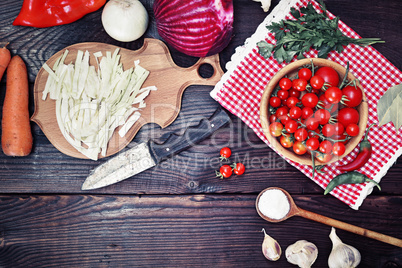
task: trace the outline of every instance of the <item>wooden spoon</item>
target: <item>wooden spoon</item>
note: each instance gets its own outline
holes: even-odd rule
[[[257,197],[256,202],[256,208],[259,215],[265,220],[271,222],[280,222],[285,220],[293,216],[299,216],[318,222],[340,229],[384,242],[395,246],[402,247],[402,240],[397,238],[386,235],[369,230],[340,221],[327,217],[302,209],[297,206],[292,198],[289,193],[281,188],[275,187],[265,188]],[[260,211],[259,206],[259,200],[262,194],[267,191],[272,189],[276,189],[282,191],[286,195],[289,202],[290,208],[289,212],[281,219],[276,219],[270,218],[265,215]]]

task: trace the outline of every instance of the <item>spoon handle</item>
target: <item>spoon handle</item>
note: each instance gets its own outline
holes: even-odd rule
[[[376,232],[363,228],[350,224],[337,220],[324,216],[299,208],[299,213],[296,215],[318,222],[340,229],[347,231],[380,241],[393,245],[400,247],[402,247],[402,240],[397,238],[386,235]]]

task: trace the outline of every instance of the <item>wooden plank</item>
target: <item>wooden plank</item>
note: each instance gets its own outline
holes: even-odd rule
[[[259,218],[254,208],[256,195],[190,195],[172,196],[46,195],[42,196],[32,195],[8,196],[3,194],[0,198],[0,267],[7,267],[148,267],[232,267],[236,266],[249,267],[294,267],[286,262],[284,255],[275,264],[266,260],[261,253],[261,244],[263,240],[262,227],[278,241],[283,249],[300,239],[306,239],[316,244],[319,249],[319,254],[315,267],[325,267],[331,248],[331,243],[328,237],[330,227],[298,217],[291,218],[281,223],[268,223]],[[401,197],[370,197],[362,209],[362,214],[358,214],[340,204],[331,204],[332,212],[328,212],[328,199],[322,196],[314,197],[305,195],[294,197],[296,203],[301,207],[344,221],[393,236],[401,235],[402,221],[398,215],[402,215],[402,206],[394,206],[402,201]],[[339,230],[338,234],[345,243],[351,244],[364,253],[360,267],[384,267],[385,263],[394,262],[401,265],[402,249]],[[392,217],[387,211],[393,210]]]

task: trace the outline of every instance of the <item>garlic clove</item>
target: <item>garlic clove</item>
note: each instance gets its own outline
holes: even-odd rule
[[[288,246],[285,252],[285,255],[288,262],[297,265],[302,268],[310,268],[317,258],[318,254],[318,249],[315,244],[305,240],[300,240],[295,243],[291,245]]]
[[[265,11],[263,12],[268,12],[269,9],[271,5],[271,0],[253,0],[256,2],[261,2],[261,8]]]
[[[361,254],[357,249],[350,245],[344,244],[341,240],[336,234],[335,228],[332,227],[331,232],[329,236],[333,244],[333,247],[328,260],[328,264],[329,268],[353,268],[358,266],[361,260]]]
[[[262,250],[263,254],[267,259],[271,261],[275,261],[279,259],[281,255],[282,251],[280,246],[278,242],[270,236],[267,233],[266,235],[265,229],[261,229],[264,233],[264,239],[262,245]]]

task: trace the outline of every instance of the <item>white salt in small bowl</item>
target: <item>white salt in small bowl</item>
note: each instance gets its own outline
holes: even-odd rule
[[[289,200],[286,194],[281,190],[277,188],[268,188],[259,195],[257,199],[256,204],[257,210],[261,216],[264,216],[274,220],[281,220],[287,216],[291,208]]]

